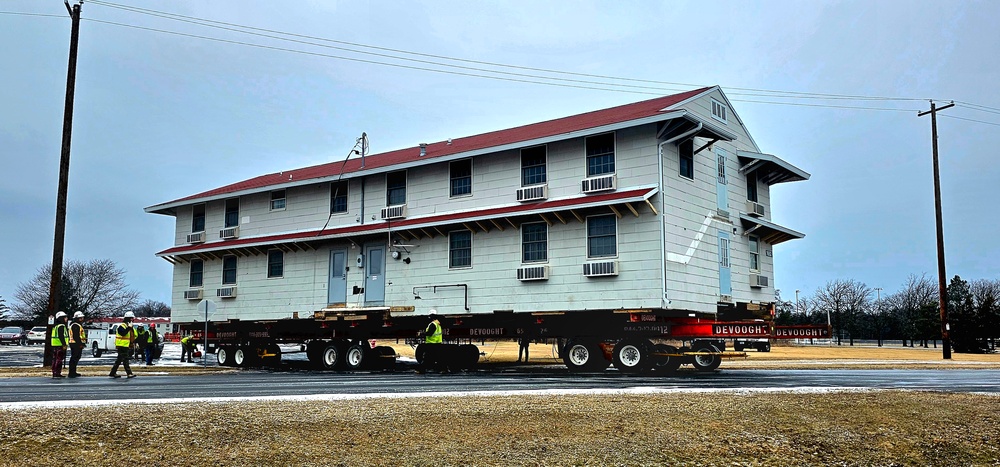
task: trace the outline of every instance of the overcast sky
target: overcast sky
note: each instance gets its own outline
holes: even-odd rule
[[[806,297],[832,279],[854,279],[891,293],[912,273],[937,278],[929,117],[915,115],[929,107],[928,98],[960,102],[938,118],[948,277],[999,279],[998,215],[988,203],[998,199],[1000,130],[1000,34],[997,30],[1000,2],[880,1],[838,2],[611,2],[457,1],[411,2],[116,0],[85,2],[81,26],[65,250],[65,260],[111,259],[127,271],[127,282],[146,298],[170,303],[171,265],[153,254],[173,245],[174,218],[144,213],[142,208],[266,173],[343,159],[362,132],[367,132],[373,153],[515,126],[641,100],[707,85],[721,85],[762,151],[774,154],[813,174],[811,180],[772,186],[772,220],[807,236],[775,247],[775,283],[787,300],[799,288]],[[71,21],[61,0],[0,0],[0,245],[0,296],[11,304],[16,287],[51,260],[67,62]],[[311,37],[297,40],[370,52],[365,54],[212,28],[124,9],[122,5]],[[747,89],[889,98],[881,100],[780,98]],[[448,58],[658,82],[611,80],[453,61]],[[559,81],[441,67],[441,63],[563,78]],[[429,64],[376,56],[373,52],[436,62]],[[321,39],[396,50],[367,49]],[[845,109],[828,106],[866,107],[892,110]],[[545,81],[559,86],[513,81]]]

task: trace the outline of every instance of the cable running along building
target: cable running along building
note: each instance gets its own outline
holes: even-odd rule
[[[712,87],[538,123],[372,155],[362,143],[361,157],[261,176],[145,208],[147,212],[176,217],[175,245],[156,254],[173,264],[172,322],[202,330],[205,317],[197,305],[205,298],[217,303],[210,320],[210,348],[223,364],[250,365],[279,361],[278,343],[304,343],[312,361],[327,367],[360,368],[391,357],[391,350],[367,346],[367,339],[416,338],[432,308],[438,310],[458,367],[469,367],[479,358],[474,343],[522,336],[559,341],[563,359],[572,370],[605,369],[612,363],[621,370],[673,369],[685,362],[710,371],[726,356],[724,339],[738,337],[826,337],[828,328],[774,329],[768,320],[773,311],[773,252],[776,245],[805,235],[771,221],[770,189],[779,183],[807,180],[810,174],[758,147],[721,89]]]

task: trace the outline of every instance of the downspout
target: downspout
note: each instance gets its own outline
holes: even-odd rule
[[[660,213],[661,219],[659,223],[660,236],[661,270],[661,306],[665,309],[669,308],[670,301],[667,294],[666,261],[665,226],[665,221],[666,213],[665,208],[664,173],[663,146],[689,136],[698,132],[702,129],[703,125],[700,121],[695,128],[682,134],[661,142],[658,146],[658,155],[659,159],[657,164],[658,170],[658,179],[660,202]]]

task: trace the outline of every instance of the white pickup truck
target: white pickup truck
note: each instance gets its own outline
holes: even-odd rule
[[[87,338],[94,358],[100,357],[105,351],[112,352],[116,351],[115,341],[118,328],[122,324],[112,324],[108,329],[94,328],[86,328]],[[153,353],[153,359],[159,358],[164,346],[162,338]]]

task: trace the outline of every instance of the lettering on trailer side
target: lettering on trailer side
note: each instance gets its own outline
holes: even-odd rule
[[[642,332],[646,333],[651,332],[663,335],[668,335],[670,332],[670,325],[627,325],[624,327],[624,331],[629,332]]]
[[[767,336],[769,332],[767,325],[759,324],[755,324],[751,325],[713,325],[713,334],[717,336],[751,335],[757,336],[758,335]]]
[[[469,328],[469,336],[502,336],[506,334],[505,329],[503,328]]]
[[[821,328],[779,328],[775,328],[774,337],[779,338],[785,338],[789,337],[793,338],[822,337],[828,337],[827,329],[825,327]]]

